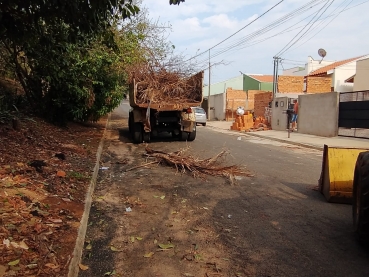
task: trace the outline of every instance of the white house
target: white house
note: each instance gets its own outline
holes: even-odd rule
[[[366,56],[362,56],[339,61],[334,62],[330,61],[324,61],[315,60],[310,57],[309,56],[308,61],[305,65],[305,68],[301,67],[302,68],[297,67],[288,69],[283,72],[283,75],[296,76],[305,76],[322,77],[326,77],[331,78],[331,90],[338,92],[349,92],[354,90],[354,84],[347,81],[356,74],[356,63],[359,61],[368,59],[369,55],[364,55]],[[365,71],[362,72],[358,79],[366,77],[363,77]],[[358,65],[364,68],[369,66],[360,64]],[[359,80],[359,83],[363,82]]]

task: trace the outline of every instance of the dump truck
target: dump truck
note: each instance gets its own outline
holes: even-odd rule
[[[352,204],[352,210],[353,226],[356,237],[358,241],[365,244],[369,244],[369,153],[368,149],[331,147],[324,145],[322,168],[319,184],[319,190],[325,197],[328,202]]]
[[[129,96],[129,100],[131,108],[129,114],[129,129],[134,143],[150,142],[151,138],[155,137],[164,132],[169,133],[175,138],[185,141],[193,141],[196,137],[196,120],[193,108],[201,105],[203,99],[203,95],[202,91],[203,85],[204,72],[202,71],[186,79],[181,82],[182,86],[174,87],[164,78],[160,79],[161,83],[156,85],[157,90],[149,89],[150,85],[145,81],[139,81],[134,78],[130,85]],[[187,87],[192,92],[185,91]]]

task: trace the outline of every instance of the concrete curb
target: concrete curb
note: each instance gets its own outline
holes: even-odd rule
[[[252,136],[260,138],[267,139],[280,142],[298,146],[306,148],[318,150],[323,151],[323,146],[319,146],[303,143],[302,143],[291,141],[286,138],[287,139],[282,139],[271,137],[261,135],[251,132],[245,132],[233,131],[236,134],[240,134],[248,136]],[[225,130],[225,129],[209,125],[207,126],[214,129],[229,131],[231,131],[232,130]]]
[[[96,161],[94,169],[90,183],[87,191],[85,200],[84,211],[81,219],[76,242],[72,257],[69,266],[68,277],[78,277],[79,269],[79,264],[81,260],[87,228],[88,219],[92,202],[92,195],[93,195],[100,166],[99,166],[101,154],[102,152],[107,131],[111,118],[111,114],[109,114],[108,117],[103,135],[101,140],[99,144],[96,156]]]
[[[317,146],[309,144],[296,142],[288,140],[289,139],[282,139],[270,137],[264,136],[257,134],[249,132],[245,134],[247,135],[262,138],[276,141],[280,142],[294,145],[298,146],[312,149],[319,150],[323,151],[323,146]]]

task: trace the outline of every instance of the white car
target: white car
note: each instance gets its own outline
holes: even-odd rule
[[[202,124],[200,125],[206,126],[207,118],[207,117],[206,113],[204,109],[200,107],[194,107],[192,108],[195,114],[196,122],[198,124]]]

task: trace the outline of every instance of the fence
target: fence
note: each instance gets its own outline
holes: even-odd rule
[[[340,93],[339,113],[339,117],[338,124],[339,125],[338,134],[340,136],[345,136],[361,138],[369,138],[369,91],[356,91],[354,92],[344,92]]]

